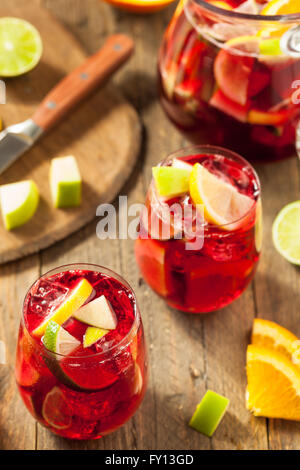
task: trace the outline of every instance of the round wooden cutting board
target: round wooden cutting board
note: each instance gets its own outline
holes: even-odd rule
[[[47,135],[43,136],[38,143],[0,176],[0,185],[26,179],[33,179],[38,186],[41,194],[41,201],[37,212],[32,220],[22,227],[8,233],[0,220],[0,264],[38,251],[69,235],[80,228],[95,217],[97,207],[100,203],[112,201],[130,175],[139,153],[141,138],[141,127],[137,113],[114,86],[107,85],[73,111],[66,119]],[[28,2],[21,0],[1,0],[0,16],[14,16],[26,19],[36,26],[42,36],[44,47],[42,60],[35,70],[25,76],[7,81],[7,105],[0,105],[0,114],[5,126],[17,123],[31,117],[40,102],[56,83],[85,60],[86,55],[77,41],[54,17],[35,0]],[[83,180],[83,199],[81,207],[74,209],[58,210],[53,208],[49,185],[49,171],[51,159],[57,156],[74,155],[77,160]]]

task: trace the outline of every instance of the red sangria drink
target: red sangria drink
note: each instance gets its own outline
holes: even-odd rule
[[[262,236],[262,217],[259,180],[254,170],[246,160],[234,153],[217,147],[205,146],[195,146],[177,152],[153,169],[153,178],[147,196],[145,208],[141,216],[139,237],[136,241],[135,252],[138,265],[145,280],[155,292],[165,299],[170,306],[183,311],[193,313],[207,313],[224,307],[241,295],[253,277],[260,255]]]
[[[142,322],[134,293],[126,281],[110,270],[94,265],[79,264],[61,267],[46,274],[33,284],[25,298],[17,348],[16,369],[16,379],[21,396],[27,408],[38,422],[60,436],[73,439],[97,439],[119,428],[133,415],[141,403],[145,393],[147,382],[147,363]]]
[[[220,145],[231,149],[239,153],[249,160],[264,161],[273,161],[285,158],[294,154],[296,129],[300,112],[299,98],[300,60],[299,37],[300,16],[293,13],[300,12],[300,0],[270,0],[182,0],[165,34],[159,56],[159,83],[161,102],[168,116],[179,129],[193,142]]]

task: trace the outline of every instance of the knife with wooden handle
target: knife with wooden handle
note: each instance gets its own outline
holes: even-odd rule
[[[69,112],[72,109],[82,101],[124,64],[132,54],[134,49],[134,45],[132,39],[124,35],[118,34],[109,37],[103,46],[96,54],[89,58],[80,66],[63,79],[52,89],[39,106],[32,118],[18,124],[10,126],[0,133],[0,175],[4,171],[35,143],[41,136],[41,135],[49,130],[66,116]]]

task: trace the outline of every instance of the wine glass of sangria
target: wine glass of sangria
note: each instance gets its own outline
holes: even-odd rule
[[[262,240],[262,215],[259,180],[255,171],[247,161],[231,151],[211,146],[195,146],[175,152],[153,170],[153,178],[149,188],[145,206],[141,214],[139,236],[135,245],[135,252],[138,265],[145,280],[155,292],[165,299],[170,306],[185,312],[194,313],[206,313],[225,307],[241,295],[255,274],[260,255]]]
[[[300,0],[294,0],[194,0],[181,0],[164,36],[159,55],[159,83],[161,103],[168,116],[179,129],[193,142],[219,145],[232,149],[248,159],[262,162],[279,160],[295,154],[295,135],[300,112],[300,46]]]
[[[25,297],[18,341],[16,364],[16,379],[20,394],[28,410],[38,422],[56,434],[70,439],[97,439],[119,428],[133,415],[141,403],[145,393],[147,382],[147,361],[142,322],[135,295],[125,280],[111,270],[91,264],[79,264],[60,267],[47,273],[34,283]]]

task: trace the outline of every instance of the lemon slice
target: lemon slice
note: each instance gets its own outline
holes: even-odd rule
[[[300,265],[300,200],[286,205],[278,214],[273,224],[272,233],[274,245],[278,252],[286,259],[290,262],[296,265]]]
[[[212,174],[200,164],[196,163],[193,168],[190,178],[190,195],[195,205],[203,205],[205,218],[208,222],[222,226],[228,224],[232,223],[240,219],[250,210],[254,203],[251,198],[238,192],[236,188]],[[233,228],[231,224],[230,231]]]
[[[5,77],[13,77],[21,75],[33,69],[38,63],[42,55],[43,47],[40,35],[36,28],[28,22],[21,19],[8,17],[4,17],[0,19],[0,48],[1,52],[0,71],[0,76]]]
[[[33,335],[40,337],[44,334],[49,323],[53,321],[60,325],[61,325],[69,319],[87,300],[93,291],[93,287],[91,285],[86,279],[82,279],[78,284],[72,291],[60,306],[43,322],[33,331]]]
[[[84,343],[83,341],[84,348],[90,347],[109,332],[109,330],[93,327],[88,327],[84,336]]]

